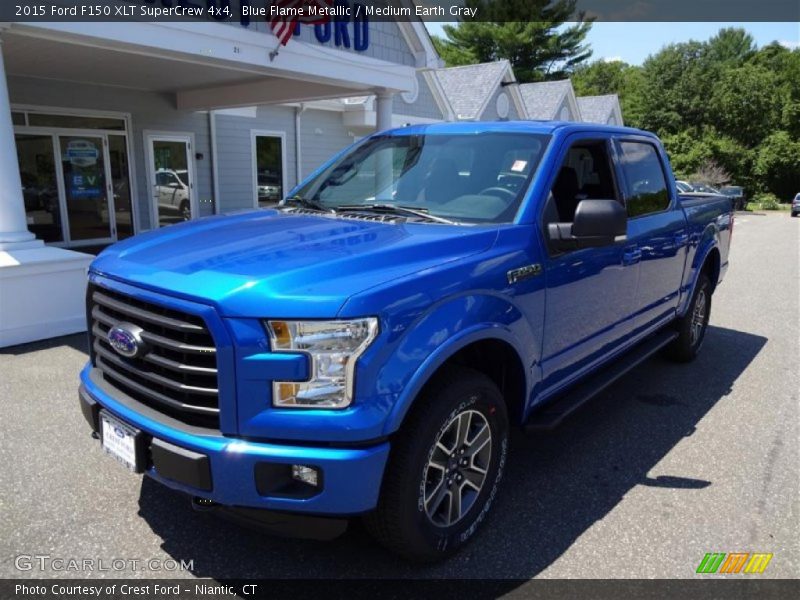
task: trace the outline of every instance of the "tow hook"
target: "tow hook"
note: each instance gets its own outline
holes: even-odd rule
[[[191,505],[193,509],[200,512],[204,512],[211,511],[219,507],[219,504],[209,499],[196,496],[191,498]]]

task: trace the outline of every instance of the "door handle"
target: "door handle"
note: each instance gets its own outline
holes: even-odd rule
[[[624,249],[623,258],[623,265],[632,265],[638,263],[642,257],[642,253],[641,249],[637,246],[632,246]]]
[[[676,248],[680,248],[688,244],[689,238],[688,234],[684,232],[680,232],[674,236],[674,240]]]

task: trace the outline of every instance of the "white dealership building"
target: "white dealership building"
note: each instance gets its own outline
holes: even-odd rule
[[[302,25],[276,55],[277,40],[265,21],[219,22],[205,19],[194,22],[0,22],[0,347],[84,330],[85,271],[93,255],[81,252],[174,222],[271,204],[338,150],[379,128],[450,120],[527,119],[529,111],[507,62],[491,63],[468,73],[445,70],[421,21],[338,20],[324,25]],[[475,77],[468,99],[460,87],[466,75]]]

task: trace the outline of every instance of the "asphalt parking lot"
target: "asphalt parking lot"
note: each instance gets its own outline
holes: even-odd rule
[[[696,578],[695,569],[706,552],[769,552],[775,555],[762,577],[800,577],[800,471],[798,457],[800,434],[800,221],[784,214],[760,215],[737,215],[729,274],[714,297],[710,329],[702,355],[691,365],[675,365],[654,357],[617,383],[556,431],[536,438],[515,438],[503,489],[490,519],[468,549],[444,564],[423,567],[405,564],[374,544],[358,524],[334,542],[275,539],[191,510],[186,497],[126,471],[104,455],[90,435],[76,403],[77,375],[86,359],[84,336],[80,335],[0,350],[0,512],[0,577],[81,577],[84,573],[15,569],[16,556],[42,554],[63,558],[192,560],[191,571],[115,571],[96,574],[107,577],[231,577],[612,578]]]

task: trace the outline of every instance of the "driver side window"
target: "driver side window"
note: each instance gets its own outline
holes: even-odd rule
[[[611,167],[608,144],[605,140],[579,141],[570,147],[559,169],[556,179],[551,188],[545,211],[545,223],[559,222],[564,223],[572,223],[578,205],[582,200],[609,199],[620,200]]]

